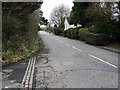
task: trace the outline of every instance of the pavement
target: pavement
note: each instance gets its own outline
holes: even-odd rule
[[[120,50],[115,49],[110,47],[105,47],[104,46],[100,47],[100,48],[113,52],[120,54]]]
[[[89,45],[84,43],[84,42],[67,38],[50,34],[46,32],[42,31],[39,32],[41,40],[40,43],[41,43],[40,48],[40,52],[33,57],[37,58],[35,60],[36,63],[34,69],[33,84],[33,88],[38,90],[41,88],[113,88],[118,88],[118,53],[113,52]],[[2,87],[5,88],[24,88],[21,84],[24,76],[25,76],[26,69],[29,64],[28,63],[30,60],[30,58],[27,59],[22,61],[20,61],[14,64],[3,68],[2,71],[2,83],[3,81]]]

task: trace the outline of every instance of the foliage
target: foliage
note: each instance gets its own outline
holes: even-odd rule
[[[52,33],[54,32],[53,29],[49,23],[48,23],[46,27],[45,31]]]
[[[66,32],[68,31],[66,30],[63,32],[63,36],[66,37],[67,37]]]
[[[95,24],[95,28],[94,32],[97,33],[103,33],[110,36],[111,37],[113,41],[117,41],[119,39],[120,41],[120,29],[119,31],[120,27],[120,20],[119,22],[113,21],[109,22],[104,22],[100,23],[100,22]]]
[[[40,8],[40,7],[42,3],[43,2],[13,2],[15,3],[9,2],[3,2],[2,5],[2,10],[4,15],[13,16],[13,17],[22,18],[27,15],[31,14],[32,13],[39,8]]]
[[[74,32],[76,31],[74,30],[78,30],[78,34],[76,32],[76,36],[77,34],[80,40],[86,41],[84,42],[94,45],[106,45],[110,43],[110,39],[109,35],[107,35],[103,33],[99,33],[99,34],[94,32],[93,29],[94,31],[94,27],[90,27],[89,29],[87,28],[80,28],[79,30],[78,26],[76,29],[71,29],[65,30],[62,36],[68,37],[69,38],[73,38],[74,39],[75,38],[76,40]]]
[[[58,27],[63,31],[64,29],[64,23],[65,17],[69,17],[70,13],[70,8],[69,8],[66,6],[62,4],[62,5],[57,6],[59,7],[55,7],[51,13],[50,18],[50,22]]]
[[[74,35],[75,39],[79,39],[78,30],[79,32],[80,27],[77,27],[74,31]]]
[[[95,32],[94,26],[90,26],[92,27],[88,27],[88,31],[91,32],[95,33],[93,32]]]
[[[48,24],[48,20],[46,19],[44,18],[46,17],[41,17],[40,24],[41,25],[47,25]]]
[[[75,38],[74,33],[74,29],[71,28],[70,30],[71,36],[70,38],[74,39]]]
[[[97,22],[101,22],[106,21],[106,22],[110,21],[113,16],[113,13],[115,13],[111,10],[114,4],[111,2],[102,3],[98,2],[100,3],[97,2],[96,3],[92,3],[88,9],[86,11],[86,15],[90,17],[87,19],[91,22],[87,23],[90,25],[88,26],[95,24]]]
[[[88,28],[80,28],[78,32],[79,38],[81,40],[85,40],[86,37],[87,39],[87,33],[89,33]]]
[[[36,3],[30,2],[32,3],[23,2],[19,3],[17,2],[13,3],[8,2],[4,2],[2,7],[3,11],[2,24],[2,52],[3,62],[14,62],[27,56],[28,56],[34,52],[38,50],[39,46],[39,44],[38,39],[39,41],[38,34],[38,24],[39,20],[38,16],[39,16],[36,9],[38,9],[41,5],[41,1],[40,3]]]
[[[61,28],[56,27],[55,29],[54,27],[54,32],[56,35],[60,35],[62,33],[60,29]]]
[[[67,31],[66,29],[66,36],[69,38],[71,38],[71,33],[69,28]]]
[[[3,39],[3,42],[5,42],[9,40],[10,40],[10,38],[14,35],[18,36],[16,35],[21,33],[20,29],[21,30],[25,31],[23,29],[24,27],[21,22],[17,19],[13,17],[7,16],[3,16],[3,19],[2,22],[3,20],[2,25],[3,32],[2,30],[3,37],[2,35]]]
[[[88,7],[89,7],[91,3],[89,2],[72,2],[74,3],[74,7],[73,5],[72,9],[69,19],[70,24],[74,24],[77,25],[77,23],[82,25],[84,28],[86,25],[89,21],[88,20],[89,16],[86,15],[86,11]]]
[[[85,42],[93,45],[104,45],[109,44],[110,40],[109,41],[109,36],[108,36],[104,34],[97,34],[91,33],[87,33],[86,35]]]

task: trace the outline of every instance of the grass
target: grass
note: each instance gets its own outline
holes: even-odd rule
[[[37,37],[32,44],[32,46],[29,50],[27,47],[23,46],[20,47],[25,51],[23,53],[22,51],[17,54],[12,54],[15,53],[14,51],[10,49],[4,54],[3,53],[3,57],[6,59],[4,60],[2,60],[2,64],[4,65],[5,64],[17,62],[20,60],[21,60],[29,56],[30,56],[37,51],[38,51],[39,47],[39,36],[37,36]]]

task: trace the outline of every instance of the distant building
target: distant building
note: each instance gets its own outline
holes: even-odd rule
[[[70,28],[75,28],[77,27],[73,25],[69,25],[67,18],[65,18],[65,23],[64,21],[65,29],[63,30],[68,30]]]

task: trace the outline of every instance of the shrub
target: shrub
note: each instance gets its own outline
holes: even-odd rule
[[[3,16],[3,19],[2,22],[3,20],[2,25],[3,32],[2,30],[3,36],[2,35],[3,39],[4,42],[10,40],[10,36],[11,38],[12,36],[21,32],[22,25],[19,20],[13,17],[7,16]]]
[[[89,27],[88,30],[89,32],[93,32],[94,34],[95,30],[93,26],[91,27]]]
[[[70,29],[71,36],[69,37],[73,39],[75,38],[74,33],[74,29]]]
[[[67,30],[66,29],[63,33],[63,36],[66,37],[67,37],[67,33],[66,35]]]
[[[75,39],[79,39],[79,37],[78,32],[80,27],[77,27],[74,31],[74,35]]]
[[[79,34],[79,39],[84,41],[88,32],[89,32],[87,28],[81,28],[80,30],[79,28],[78,36]]]
[[[33,18],[26,17],[27,19],[27,21],[23,20],[21,20],[12,16],[7,16],[3,15],[2,20],[3,21],[2,26],[3,26],[2,29],[3,29],[2,34],[2,56],[4,61],[7,62],[11,62],[9,61],[13,60],[15,61],[19,59],[17,58],[18,59],[12,57],[23,57],[25,56],[23,55],[28,55],[28,52],[31,48],[36,49],[34,51],[38,50],[39,46],[38,37],[37,32],[38,34],[38,27],[36,23],[34,22]],[[33,52],[33,51],[34,50],[30,51]]]
[[[110,21],[112,22],[108,22],[96,23],[95,26],[95,31],[94,29],[95,33],[103,33],[110,36],[111,37],[113,41],[117,41],[118,40],[120,36],[119,37],[120,33],[120,29],[119,31],[120,25],[120,21],[118,22],[114,21]]]
[[[64,36],[64,33],[61,33],[60,36]]]
[[[60,29],[61,28],[56,27],[54,28],[54,32],[56,35],[60,35],[62,33]]]
[[[66,36],[69,38],[71,38],[71,33],[69,28],[67,31],[66,29]]]
[[[98,34],[90,33],[90,32],[86,34],[85,42],[93,45],[104,45],[109,44],[110,40],[108,35],[102,34]]]

